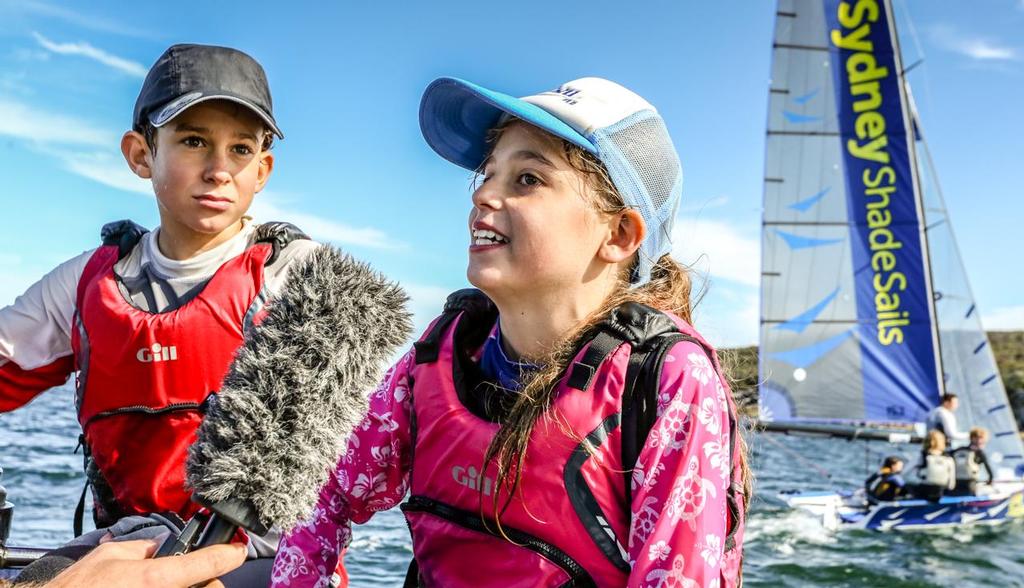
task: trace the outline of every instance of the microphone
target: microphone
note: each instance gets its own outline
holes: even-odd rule
[[[329,246],[320,246],[293,267],[280,295],[270,302],[265,319],[247,333],[218,394],[213,395],[186,462],[187,485],[193,490],[193,500],[213,511],[196,546],[228,542],[240,526],[262,536],[272,525],[287,531],[309,516],[351,433],[368,411],[368,396],[397,349],[411,335],[412,323],[404,290],[365,264]],[[173,548],[174,536],[163,545],[170,553],[186,551],[201,522],[197,522]]]

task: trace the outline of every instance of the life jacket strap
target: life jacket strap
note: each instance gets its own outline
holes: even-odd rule
[[[590,387],[593,377],[606,358],[623,343],[622,339],[602,329],[591,341],[582,358],[572,365],[568,381],[568,386],[580,391],[585,391]]]
[[[76,538],[82,535],[84,524],[84,512],[86,495],[90,485],[89,477],[85,475],[85,479],[81,493],[73,515],[73,533]],[[83,451],[83,470],[87,469],[90,456],[89,448],[84,433],[79,435],[78,444],[73,452],[77,452],[80,447]]]
[[[489,298],[478,289],[469,288],[459,290],[449,295],[446,301],[441,317],[437,319],[429,332],[418,341],[414,343],[416,364],[432,363],[437,361],[440,349],[442,336],[454,320],[462,313],[466,313],[468,319],[474,324],[492,324],[497,314],[497,309]]]
[[[255,238],[254,243],[269,243],[272,248],[271,255],[267,259],[264,265],[269,266],[277,259],[281,251],[291,243],[297,240],[308,240],[311,238],[300,229],[294,225],[286,222],[275,221],[273,222],[261,223],[256,229]]]
[[[118,260],[122,259],[132,251],[137,244],[141,237],[149,231],[145,228],[127,219],[108,223],[102,226],[100,234],[103,246],[118,246]]]

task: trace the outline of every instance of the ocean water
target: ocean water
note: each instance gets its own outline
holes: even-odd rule
[[[976,528],[913,533],[827,532],[811,517],[784,507],[774,496],[782,489],[857,486],[886,453],[901,453],[909,459],[917,449],[836,440],[750,434],[749,438],[756,477],[756,492],[745,541],[745,584],[750,587],[804,586],[925,587],[1024,586],[1024,524],[1014,523],[995,528]],[[78,434],[70,388],[50,390],[19,411],[0,416],[0,464],[4,469],[3,483],[16,507],[10,545],[56,546],[72,538],[72,514],[82,488],[81,455],[73,453]],[[378,514],[370,523],[355,528],[354,541],[346,560],[353,586],[381,588],[401,586],[411,554],[408,531],[398,510]]]

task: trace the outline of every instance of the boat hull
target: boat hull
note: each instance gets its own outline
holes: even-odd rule
[[[863,492],[808,492],[790,491],[781,493],[779,497],[789,506],[812,514],[820,518],[823,526],[834,530],[857,529],[884,531],[907,531],[978,525],[998,525],[1014,519],[1024,518],[1024,483],[1004,483],[983,495],[943,497],[937,501],[910,499],[870,504],[863,498]]]

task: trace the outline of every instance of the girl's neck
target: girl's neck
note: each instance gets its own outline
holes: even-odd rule
[[[553,292],[547,295],[536,293],[530,296],[509,300],[493,300],[499,310],[500,328],[506,352],[512,360],[534,362],[541,361],[576,328],[601,306],[608,294],[603,288],[580,288],[576,291]]]

